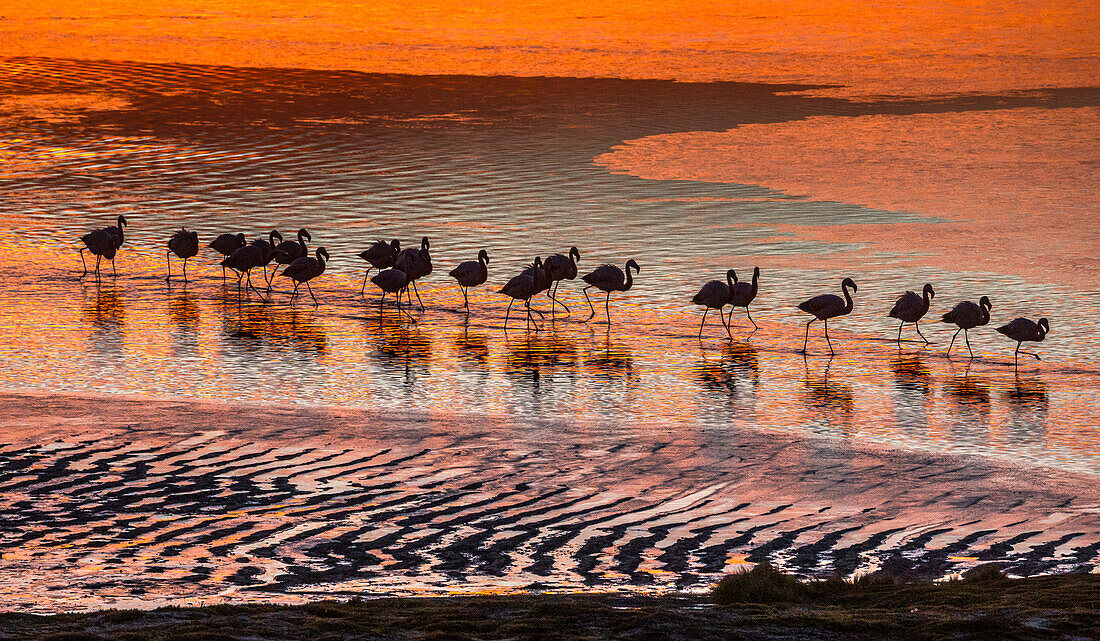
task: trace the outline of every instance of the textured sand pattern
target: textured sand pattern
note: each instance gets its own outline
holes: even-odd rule
[[[1094,568],[1100,548],[1100,497],[1088,477],[992,464],[982,459],[870,450],[842,440],[804,439],[740,429],[720,441],[682,431],[663,440],[597,425],[520,423],[502,419],[207,404],[183,401],[7,394],[0,403],[7,441],[0,452],[0,510],[3,514],[1,575],[5,602],[18,609],[43,610],[234,599],[295,601],[315,594],[477,592],[531,587],[660,590],[701,587],[735,563],[768,559],[798,573],[854,572],[883,567],[943,575],[992,559],[1021,574]]]

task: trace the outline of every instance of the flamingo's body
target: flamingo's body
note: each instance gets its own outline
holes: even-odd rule
[[[318,247],[315,251],[315,257],[304,256],[293,261],[283,270],[282,276],[291,278],[295,284],[292,296],[292,302],[298,294],[298,289],[301,284],[306,284],[307,288],[316,305],[319,304],[309,285],[310,281],[324,273],[326,266],[326,259],[331,259],[325,247]]]
[[[427,236],[422,238],[420,248],[407,248],[400,251],[395,260],[395,268],[405,273],[417,298],[421,310],[423,310],[423,304],[416,287],[416,281],[430,274],[434,270],[429,250],[431,245]]]
[[[306,228],[300,228],[296,235],[296,240],[280,242],[275,248],[275,254],[274,259],[277,265],[283,265],[288,266],[300,258],[305,258],[309,257],[307,243],[312,241],[311,235]],[[274,272],[271,279],[274,280]],[[277,272],[278,267],[274,268]]]
[[[727,327],[732,324],[732,315],[735,308],[740,307],[745,307],[747,318],[754,326],[754,331],[759,327],[752,318],[748,308],[751,303],[755,300],[758,292],[759,278],[760,272],[759,267],[754,267],[754,271],[751,283],[737,281],[736,274],[734,274],[734,282],[731,286],[730,303],[731,307]]]
[[[1036,360],[1041,360],[1038,354],[1031,352],[1021,352],[1022,342],[1026,341],[1039,342],[1043,341],[1050,330],[1048,318],[1041,318],[1036,322],[1021,317],[1015,319],[1009,323],[995,330],[1017,342],[1017,347],[1014,353],[1014,366],[1018,368],[1018,357],[1019,353],[1035,356]]]
[[[510,279],[500,292],[512,298],[507,309],[504,327],[506,331],[511,305],[517,300],[524,301],[526,309],[526,319],[529,327],[533,320],[531,314],[533,310],[530,306],[530,299],[540,292],[548,288],[550,282],[540,257],[536,257],[533,263],[526,268],[522,273]],[[538,324],[534,323],[537,331],[541,329]]]
[[[273,262],[277,254],[277,247],[279,243],[283,242],[283,236],[276,230],[271,230],[267,240],[262,239],[256,239],[251,243],[260,249],[263,255],[263,260],[259,266],[263,267],[270,292],[270,280],[274,274],[274,270],[269,277],[266,267]]]
[[[399,269],[395,268],[390,268],[381,271],[371,278],[370,281],[380,288],[383,293],[379,303],[380,307],[380,315],[382,311],[384,299],[387,293],[397,294],[397,306],[399,310],[404,312],[410,319],[415,321],[409,313],[401,308],[400,303],[400,294],[408,285],[409,281],[407,275]]]
[[[225,233],[216,237],[208,246],[223,256],[223,259],[232,255],[234,251],[245,246],[247,242],[244,233],[233,234]],[[223,265],[223,281],[225,278],[225,268]]]
[[[456,280],[462,289],[464,297],[466,313],[470,315],[467,291],[469,287],[476,287],[487,281],[489,256],[486,250],[482,249],[479,252],[477,261],[467,261],[460,264],[448,273]]]
[[[125,217],[119,214],[115,225],[90,232],[82,236],[81,240],[85,246],[79,250],[83,268],[82,279],[88,272],[84,258],[84,251],[90,251],[97,259],[94,272],[97,278],[99,277],[101,260],[105,258],[112,262],[112,272],[115,273],[114,259],[124,240],[124,229],[127,224]]]
[[[831,294],[825,294],[814,297],[800,304],[799,309],[816,317],[807,323],[803,351],[805,354],[808,343],[808,334],[810,325],[817,320],[823,320],[825,324],[825,337],[830,350],[830,355],[835,354],[828,336],[827,329],[829,319],[849,314],[855,305],[848,291],[849,286],[853,292],[859,291],[856,283],[850,278],[845,278],[842,282],[842,290],[844,297]]]
[[[550,281],[553,285],[553,290],[547,294],[552,299],[552,314],[557,304],[561,304],[567,313],[569,313],[568,307],[557,299],[556,294],[561,280],[574,280],[578,274],[577,263],[580,259],[579,249],[573,245],[567,254],[555,254],[548,257],[543,263]]]
[[[167,243],[168,250],[166,253],[166,259],[168,262],[168,275],[166,280],[170,280],[171,276],[170,263],[170,255],[174,254],[184,261],[183,269],[184,277],[184,282],[187,282],[186,267],[188,259],[197,255],[199,250],[198,235],[196,231],[188,231],[183,227],[180,230],[174,233]]]
[[[987,296],[982,296],[977,305],[970,301],[964,301],[958,304],[949,312],[942,315],[942,322],[955,324],[958,328],[953,336],[947,354],[948,358],[959,330],[964,332],[964,336],[971,358],[974,357],[968,338],[968,331],[973,328],[986,325],[990,319],[990,311],[992,307],[990,300]]]
[[[582,291],[589,303],[591,312],[590,316],[585,322],[591,320],[595,315],[595,311],[590,299],[587,294],[587,288],[594,287],[606,293],[605,304],[605,310],[609,327],[610,327],[609,304],[610,293],[614,291],[628,291],[633,285],[632,269],[636,272],[640,272],[640,267],[633,258],[626,262],[625,271],[614,265],[606,264],[597,268],[582,278],[588,285]]]
[[[247,286],[262,297],[264,296],[254,286],[251,282],[251,270],[264,264],[266,256],[264,246],[253,243],[237,249],[220,263],[223,268],[231,268],[238,272],[238,289],[241,285],[242,279],[246,279]]]
[[[699,338],[701,339],[706,317],[711,309],[719,310],[719,317],[728,335],[732,340],[732,335],[722,313],[722,308],[730,302],[731,294],[736,276],[735,270],[729,269],[726,273],[726,281],[714,280],[707,282],[691,300],[692,304],[704,306],[704,314],[699,327]]]
[[[372,244],[368,249],[363,251],[357,255],[369,264],[365,273],[360,294],[364,292],[366,283],[371,270],[376,268],[380,270],[391,268],[395,266],[397,257],[400,252],[400,243],[398,239],[394,239],[389,243],[383,240],[379,240]]]
[[[935,293],[931,284],[927,282],[923,288],[923,295],[918,295],[912,291],[906,291],[895,303],[887,316],[901,320],[897,340],[899,347],[902,329],[906,322],[913,323],[919,336],[924,340],[926,345],[930,343],[919,330],[919,320],[927,313],[932,299],[934,299]]]

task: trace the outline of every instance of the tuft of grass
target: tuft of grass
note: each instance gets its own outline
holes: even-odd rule
[[[985,583],[989,584],[996,583],[1004,583],[1010,580],[1003,573],[998,565],[989,563],[973,567],[962,575],[963,581],[974,583]]]
[[[779,571],[765,561],[757,565],[748,571],[742,571],[724,576],[713,588],[711,594],[713,602],[723,605],[739,603],[753,603],[798,602],[804,599],[806,594],[806,586],[796,578]]]

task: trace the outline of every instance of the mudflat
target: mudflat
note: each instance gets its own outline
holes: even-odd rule
[[[987,561],[999,561],[1010,575],[1093,570],[1100,550],[1100,492],[1090,476],[976,457],[876,448],[844,439],[808,438],[786,432],[743,429],[717,437],[705,430],[640,426],[570,420],[536,422],[505,417],[426,414],[113,396],[5,392],[0,398],[5,443],[0,453],[0,509],[5,513],[0,598],[14,610],[43,613],[104,608],[254,602],[290,603],[362,595],[438,595],[534,589],[665,593],[702,588],[741,563],[769,560],[788,570],[809,576],[885,569],[899,575],[946,576]]]

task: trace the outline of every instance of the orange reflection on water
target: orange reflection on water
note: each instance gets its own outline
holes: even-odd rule
[[[1088,290],[1100,288],[1100,263],[1095,252],[1100,243],[1100,190],[1095,170],[1100,160],[1100,107],[1054,109],[1018,109],[899,116],[821,117],[775,124],[747,124],[725,132],[697,132],[661,135],[630,141],[596,159],[611,170],[656,180],[696,180],[760,185],[817,200],[858,204],[886,211],[914,212],[948,221],[937,224],[895,222],[884,216],[882,222],[853,225],[777,225],[778,230],[829,242],[866,242],[870,247],[840,259],[855,263],[883,251],[901,256],[908,265],[932,265],[951,270],[984,271],[1038,278]]]
[[[376,2],[355,4],[327,1],[266,0],[259,2],[159,0],[143,3],[139,12],[126,0],[90,3],[67,0],[49,3],[14,0],[5,4],[5,21],[0,24],[0,54],[252,66],[340,69],[420,74],[528,75],[838,83],[854,85],[858,91],[907,93],[1087,85],[1100,75],[1096,56],[1098,17],[1090,3],[1011,2],[860,2],[856,0],[700,2],[557,2]]]
[[[762,328],[755,332],[735,318],[733,342],[716,326],[697,340],[697,309],[641,302],[628,293],[612,301],[613,325],[581,324],[577,316],[547,320],[544,332],[527,332],[520,323],[503,332],[506,297],[477,291],[473,314],[466,322],[458,287],[431,277],[420,289],[429,308],[412,322],[389,307],[379,314],[376,294],[358,297],[359,274],[326,273],[313,287],[323,305],[288,305],[288,291],[278,286],[269,303],[224,282],[208,257],[195,261],[190,284],[164,284],[162,255],[129,248],[119,258],[120,276],[77,281],[73,254],[6,245],[15,267],[0,295],[0,356],[8,365],[0,376],[0,387],[122,392],[143,395],[384,408],[435,415],[506,415],[536,422],[584,419],[654,437],[673,432],[704,437],[735,427],[788,430],[909,447],[988,454],[1095,472],[1100,432],[1090,417],[1096,416],[1096,368],[1062,360],[1046,351],[1044,362],[1022,362],[1019,374],[1013,373],[1010,344],[986,329],[971,337],[980,360],[943,358],[944,342],[927,349],[876,338],[856,314],[834,323],[829,332],[838,355],[829,359],[820,329],[811,332],[810,355],[801,356],[802,326],[773,314],[754,314]],[[36,265],[63,265],[44,280]],[[925,328],[935,341],[949,336],[942,327]],[[578,292],[563,286],[562,299],[574,304]]]

